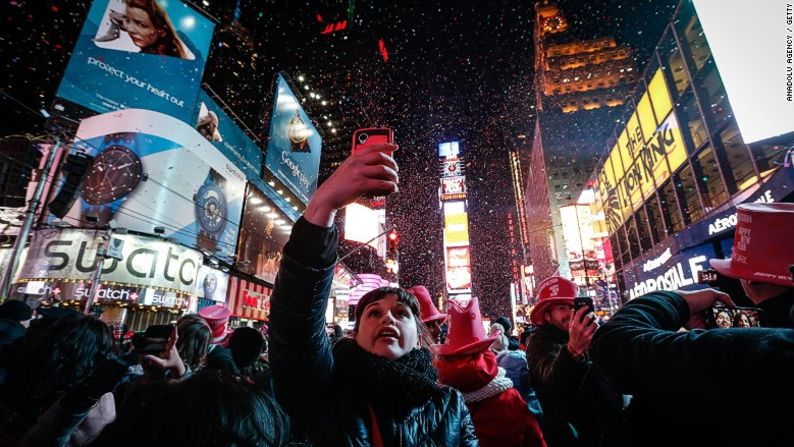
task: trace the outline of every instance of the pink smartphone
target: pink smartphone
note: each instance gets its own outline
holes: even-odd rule
[[[393,130],[390,128],[363,128],[355,131],[353,135],[353,141],[351,154],[355,154],[357,151],[376,144],[390,144],[394,142]]]

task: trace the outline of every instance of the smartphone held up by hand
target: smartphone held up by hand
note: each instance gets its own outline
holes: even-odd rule
[[[594,306],[593,299],[590,297],[575,297],[573,303],[574,307],[574,311],[576,311],[582,307],[587,307],[588,309],[586,313],[590,313],[595,311]]]
[[[356,130],[353,134],[352,150],[350,154],[354,154],[357,152],[368,147],[379,144],[394,144],[394,134],[391,128],[380,127],[382,128],[364,128]]]

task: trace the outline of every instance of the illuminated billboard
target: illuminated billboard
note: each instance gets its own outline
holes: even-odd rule
[[[686,149],[679,123],[674,113],[670,93],[660,68],[655,73],[628,120],[626,126],[618,132],[617,142],[606,158],[603,166],[598,175],[598,185],[599,193],[602,198],[605,216],[610,232],[614,232],[643,202],[660,185],[668,179],[687,159]]]
[[[270,283],[274,283],[281,259],[282,250],[290,235],[292,223],[265,194],[249,184],[247,196],[241,225],[237,256],[237,264],[240,271],[254,276]]]
[[[447,247],[447,265],[450,267],[465,267],[470,266],[470,251],[469,246],[464,246],[460,247]]]
[[[453,177],[460,176],[464,174],[463,165],[462,161],[455,157],[446,159],[441,162],[441,177]]]
[[[463,202],[446,202],[444,208],[444,221],[445,225],[444,232],[444,242],[446,246],[463,245],[469,245],[468,219]]]
[[[446,272],[447,288],[450,293],[467,293],[471,292],[471,271],[470,266],[456,267],[448,266]]]
[[[322,137],[300,104],[299,100],[290,88],[285,78],[280,73],[277,77],[274,105],[270,126],[270,136],[264,165],[304,203],[308,203],[317,186],[318,174],[322,148]]]
[[[261,179],[262,163],[262,152],[257,144],[238,126],[236,122],[223,111],[222,107],[215,102],[208,94],[201,90],[199,98],[199,111],[196,123],[196,129],[222,153],[238,167],[243,171],[248,179]]]
[[[90,117],[82,121],[75,137],[74,150],[96,157],[84,176],[78,192],[78,199],[62,220],[72,225],[93,217],[100,224],[111,224],[115,227],[150,233],[157,227],[162,227],[164,236],[222,258],[231,259],[235,253],[245,187],[245,175],[191,126],[172,117],[154,111],[130,109]],[[50,223],[59,220],[50,215]]]
[[[767,0],[755,2],[750,6],[751,18],[735,12],[748,9],[748,3],[740,0],[707,1],[703,0],[694,0],[694,5],[710,49],[726,90],[733,111],[745,143],[751,143],[794,131],[794,100],[792,52],[792,8],[790,1],[786,12],[785,2]]]
[[[447,142],[438,144],[439,152],[439,157],[446,158],[453,157],[457,157],[459,154],[459,142],[455,141],[451,142]]]
[[[441,193],[440,198],[442,201],[455,200],[462,200],[466,198],[465,176],[457,176],[453,177],[441,177]]]
[[[357,203],[353,203],[346,206],[345,210],[344,235],[344,239],[362,243],[367,243],[377,249],[379,244],[376,238],[382,231],[381,226],[385,221],[385,210],[373,210],[367,207]]]
[[[129,108],[141,108],[159,111],[187,122],[193,119],[198,92],[213,33],[214,23],[179,0],[95,0],[89,11],[56,95],[100,113]]]

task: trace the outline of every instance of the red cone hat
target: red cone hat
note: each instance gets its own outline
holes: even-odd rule
[[[427,289],[423,285],[418,285],[408,289],[408,291],[416,297],[420,306],[420,315],[422,323],[428,323],[436,321],[442,321],[447,318],[447,314],[441,313],[437,310]]]
[[[486,337],[485,330],[483,326],[477,297],[473,297],[464,309],[457,301],[450,300],[448,312],[449,316],[449,326],[447,338],[445,344],[436,345],[438,354],[444,356],[450,356],[477,353],[487,350],[498,336]]]

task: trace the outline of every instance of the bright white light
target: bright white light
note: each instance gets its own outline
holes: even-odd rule
[[[260,208],[260,210],[264,212],[268,212],[272,211],[272,207],[266,205]]]
[[[269,186],[274,187],[275,185],[276,184],[272,181],[269,181],[268,184]]]
[[[278,189],[277,192],[278,194],[283,195],[283,193],[284,193],[282,189]]]
[[[189,31],[193,29],[195,27],[196,23],[195,17],[191,16],[185,16],[180,22],[180,28],[185,31]],[[207,1],[203,2],[208,6],[209,6]]]
[[[595,202],[595,191],[592,189],[584,189],[578,199],[577,204],[584,205],[589,205]]]
[[[745,143],[750,143],[794,131],[794,103],[791,99],[791,71],[790,57],[786,58],[782,52],[786,44],[786,27],[781,20],[781,14],[785,11],[778,0],[760,0],[752,3],[752,19],[735,12],[747,8],[747,2],[739,0],[708,1],[695,0],[694,4],[707,41],[714,59]],[[706,52],[700,51],[694,57],[706,58]],[[791,36],[788,40],[790,49]]]
[[[324,100],[322,100],[321,103],[323,106],[327,105],[327,102]]]
[[[258,197],[251,197],[253,198],[249,199],[249,203],[253,205],[258,205],[262,203],[264,201]]]
[[[372,239],[379,234],[378,212],[367,207],[356,203],[346,206],[344,229],[345,227],[345,239],[363,243]],[[377,240],[370,244],[377,248]]]
[[[301,82],[305,81],[304,80],[304,78],[301,74],[299,77],[298,75],[298,80]]]
[[[291,198],[289,197],[285,197],[286,202],[291,202]]]
[[[335,128],[333,128],[332,127],[331,132],[335,134],[337,132]]]

